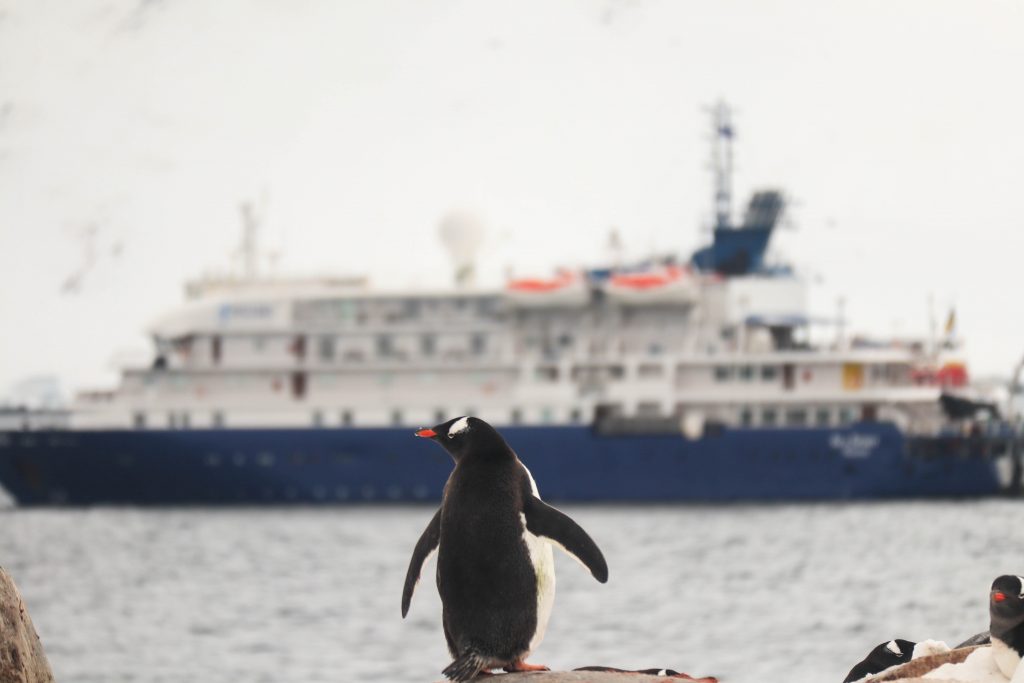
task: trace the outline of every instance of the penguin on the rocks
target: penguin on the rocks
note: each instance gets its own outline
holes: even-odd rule
[[[912,659],[915,643],[911,641],[900,639],[895,639],[880,644],[873,649],[864,659],[853,667],[845,678],[843,683],[851,683],[862,679],[870,675],[878,673],[894,666],[908,662]]]
[[[441,504],[415,546],[406,576],[402,599],[402,617],[406,615],[425,560],[437,549],[438,554],[436,580],[443,607],[442,624],[448,647],[454,660],[442,673],[452,681],[467,681],[490,669],[503,668],[508,672],[546,670],[544,666],[529,664],[524,661],[543,639],[553,602],[555,582],[551,544],[557,545],[583,564],[601,584],[608,580],[608,567],[600,550],[586,532],[567,515],[541,501],[533,477],[501,435],[486,421],[466,415],[416,432],[416,436],[432,439],[452,456],[455,466],[445,486]]]
[[[1013,575],[1003,575],[993,581],[990,593],[990,634],[993,659],[1001,672],[1011,681],[1024,680],[1024,668],[1020,667],[1021,659],[1024,654],[1024,578]],[[1015,679],[1014,672],[1019,672]]]

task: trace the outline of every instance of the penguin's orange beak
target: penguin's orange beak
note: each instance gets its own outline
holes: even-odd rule
[[[431,438],[437,435],[434,430],[427,428],[418,430],[419,431],[415,432],[415,436],[425,438]]]
[[[992,594],[992,598],[993,602],[1003,602],[1006,598],[1005,594],[1001,592],[996,592]]]

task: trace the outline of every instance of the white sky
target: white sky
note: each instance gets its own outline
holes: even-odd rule
[[[1024,226],[1018,198],[1024,181],[1024,4],[981,0],[733,1],[318,1],[94,0],[80,2],[0,0],[0,392],[26,375],[57,374],[67,390],[113,379],[111,360],[117,350],[147,347],[144,325],[182,300],[184,279],[229,263],[240,233],[237,205],[244,199],[266,197],[264,241],[281,252],[280,272],[367,274],[382,288],[447,283],[450,266],[437,238],[437,219],[451,207],[475,209],[488,230],[479,266],[485,282],[497,283],[510,266],[521,275],[600,259],[610,226],[617,226],[631,255],[658,248],[687,254],[704,239],[700,228],[710,217],[706,105],[724,97],[737,109],[737,206],[758,186],[781,186],[794,200],[789,228],[777,237],[774,248],[814,280],[812,312],[829,317],[843,295],[851,329],[882,335],[927,333],[930,294],[942,319],[954,304],[974,374],[1006,373],[1024,351],[1020,264]],[[85,262],[88,226],[95,226],[95,260],[75,294],[61,294],[61,286]]]

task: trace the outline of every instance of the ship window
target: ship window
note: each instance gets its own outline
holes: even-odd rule
[[[348,410],[344,410],[341,414],[341,421],[342,425],[348,427],[353,425],[354,421],[353,415],[352,411]]]
[[[220,363],[222,352],[222,340],[220,336],[213,336],[211,339],[211,353],[212,363],[215,365]]]
[[[517,425],[522,423],[522,410],[518,408],[514,408],[511,412],[511,423]]]
[[[168,414],[168,426],[170,429],[174,429],[178,427],[176,415],[173,412]]]
[[[220,411],[215,411],[212,415],[211,419],[211,423],[214,428],[223,428],[225,423],[224,420],[224,414]]]
[[[293,340],[291,346],[291,351],[299,361],[304,360],[306,353],[306,339],[304,335],[298,335]]]
[[[436,335],[430,334],[424,334],[420,340],[421,353],[426,356],[432,356],[436,351]]]
[[[853,421],[853,414],[850,408],[844,407],[839,410],[839,423],[842,425],[847,425]]]
[[[135,412],[133,415],[133,427],[136,429],[145,429],[146,425],[146,417],[145,413],[141,412]]]
[[[765,381],[772,381],[776,379],[778,370],[776,366],[769,365],[761,366],[761,379]]]
[[[376,344],[377,354],[380,356],[390,356],[393,352],[393,341],[391,335],[378,335],[376,339]]]
[[[252,338],[252,346],[254,351],[263,351],[265,347],[266,341],[265,337],[261,336],[256,336]]]
[[[486,348],[486,336],[483,334],[474,334],[471,338],[471,350],[474,355],[479,355],[483,354]]]
[[[553,382],[558,380],[559,373],[557,367],[553,366],[541,366],[536,368],[536,378],[539,380],[549,381]]]
[[[739,367],[738,372],[738,376],[740,380],[745,381],[751,381],[754,375],[754,370],[753,366],[749,365],[744,365]]]
[[[324,417],[322,411],[314,411],[312,414],[312,426],[318,428],[324,426]]]
[[[580,423],[582,420],[582,413],[581,409],[577,408],[573,408],[570,413],[570,421],[574,423]]]
[[[732,368],[729,366],[714,366],[714,379],[718,382],[724,382],[729,380],[732,374]]]
[[[291,378],[292,392],[294,398],[298,400],[305,397],[307,385],[306,379],[306,374],[302,372],[297,372],[292,374]]]
[[[776,425],[777,413],[774,408],[766,408],[762,410],[761,417],[761,424],[767,426],[772,426]]]
[[[828,426],[830,422],[830,411],[826,408],[820,408],[816,410],[815,417],[816,424],[820,426]]]
[[[391,416],[391,421],[393,426],[401,426],[403,423],[403,416],[401,410],[393,410]]]
[[[549,407],[544,407],[541,411],[541,421],[545,423],[550,423],[553,419],[553,410]]]
[[[563,347],[568,347],[572,345],[573,340],[571,335],[567,334],[561,334],[558,338],[558,344]]]
[[[321,360],[326,361],[333,361],[335,357],[335,349],[336,341],[333,336],[321,336],[319,339],[318,349]]]
[[[649,379],[662,378],[663,370],[662,366],[655,364],[643,364],[639,366],[638,374],[641,379]]]
[[[749,408],[743,408],[740,413],[740,424],[743,426],[748,427],[753,424],[753,411]]]
[[[786,411],[786,424],[792,426],[804,426],[807,422],[807,411],[804,409],[790,409]]]
[[[656,402],[639,402],[637,410],[637,416],[645,418],[654,418],[660,416],[660,404]]]
[[[625,373],[623,366],[619,365],[613,365],[608,367],[608,374],[610,378],[615,380],[622,379]]]

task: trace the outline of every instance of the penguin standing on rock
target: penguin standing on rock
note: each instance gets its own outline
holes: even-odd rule
[[[547,670],[543,666],[527,664],[525,660],[542,640],[553,603],[555,584],[551,543],[556,544],[582,563],[601,584],[607,581],[608,569],[602,553],[585,531],[566,515],[541,501],[533,478],[499,433],[481,418],[463,416],[415,433],[438,443],[452,456],[456,465],[445,486],[442,503],[415,546],[405,579],[401,614],[405,617],[424,562],[437,549],[437,584],[443,607],[442,621],[447,644],[454,661],[442,673],[452,681],[466,681],[494,667],[514,671]]]
[[[1001,672],[1012,681],[1024,681],[1024,670],[1019,666],[1024,652],[1024,578],[1013,575],[1004,575],[995,579],[991,587],[990,596],[990,629],[992,653],[994,661]]]

